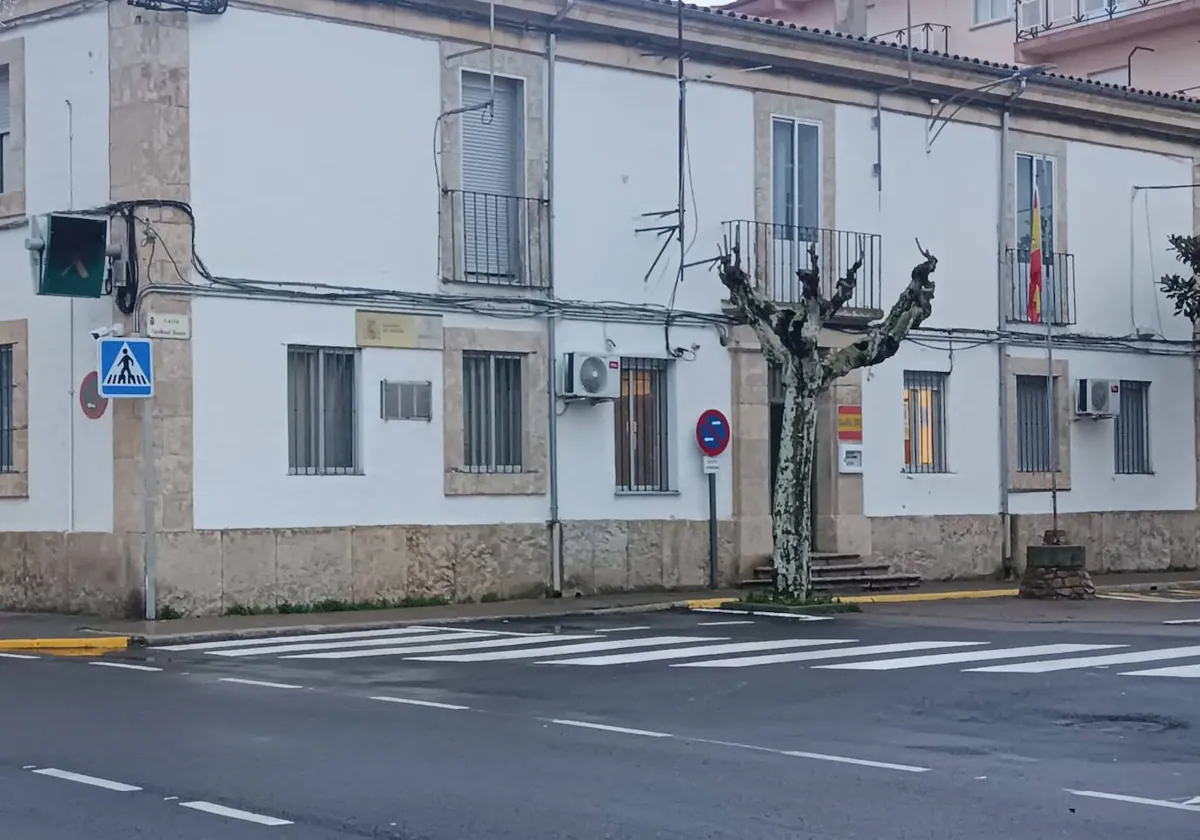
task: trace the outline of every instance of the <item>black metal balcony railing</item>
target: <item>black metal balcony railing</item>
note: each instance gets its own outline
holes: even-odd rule
[[[872,40],[896,43],[903,47],[911,46],[915,49],[949,53],[949,38],[951,26],[937,23],[924,22],[872,36]]]
[[[1041,303],[1041,314],[1036,322],[1057,325],[1072,325],[1076,323],[1075,277],[1074,255],[1067,253],[1046,253],[1043,264]],[[1008,320],[1014,322],[1035,323],[1030,311],[1031,266],[1030,253],[1027,249],[1008,248],[1005,254],[1010,277],[1010,303]]]
[[[1016,0],[1016,40],[1023,40],[1089,23],[1110,20],[1128,15],[1144,8],[1167,4],[1178,0]]]
[[[540,288],[548,287],[550,276],[547,245],[549,202],[543,199],[511,196],[459,190],[443,190],[441,223],[443,278],[449,281]]]
[[[843,310],[874,311],[880,310],[881,274],[881,236],[874,234],[740,220],[724,222],[727,242],[740,245],[743,267],[747,273],[771,300],[780,303],[797,303],[802,300],[801,285],[796,272],[810,269],[809,248],[814,247],[819,262],[820,290],[827,299],[832,295],[840,278],[861,257],[862,265],[858,272],[855,293]]]

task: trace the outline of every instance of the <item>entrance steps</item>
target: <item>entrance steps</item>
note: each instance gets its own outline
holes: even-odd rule
[[[848,594],[856,592],[898,590],[915,588],[923,582],[919,575],[890,574],[890,564],[874,562],[852,553],[824,552],[813,552],[811,559],[812,582],[814,591],[832,594]],[[776,569],[771,564],[755,567],[753,578],[741,582],[742,588],[763,588],[773,586]]]

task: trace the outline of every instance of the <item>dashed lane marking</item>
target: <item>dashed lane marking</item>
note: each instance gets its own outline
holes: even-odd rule
[[[192,801],[188,802],[179,802],[180,806],[194,810],[228,818],[249,822],[265,826],[280,826],[293,824],[290,821],[246,811],[204,801]]]
[[[135,792],[143,789],[140,787],[97,777],[54,768],[33,769],[34,774],[105,789],[117,792]]]

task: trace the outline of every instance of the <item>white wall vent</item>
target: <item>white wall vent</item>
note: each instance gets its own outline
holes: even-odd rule
[[[621,393],[621,362],[619,356],[608,354],[564,353],[562,384],[559,396],[568,399],[611,400],[618,398]]]
[[[405,420],[432,421],[432,383],[428,381],[419,382],[383,380],[381,384],[381,418],[386,421]]]

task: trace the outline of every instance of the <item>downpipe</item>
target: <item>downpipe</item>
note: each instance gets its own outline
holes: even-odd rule
[[[559,505],[558,463],[557,362],[556,327],[557,315],[550,311],[546,316],[547,353],[548,468],[548,491],[549,495],[548,534],[550,542],[551,570],[551,596],[562,597],[564,572],[562,549],[562,530]],[[554,299],[554,272],[555,213],[556,207],[554,192],[555,156],[556,36],[552,28],[547,35],[546,51],[547,61],[547,118],[546,196],[548,209],[546,242],[548,282],[548,298]],[[564,17],[573,4],[572,0],[565,4],[555,19],[555,24]]]
[[[1000,110],[1000,148],[997,255],[997,331],[1000,337],[997,346],[998,364],[999,418],[999,493],[1002,542],[1002,570],[1005,580],[1013,575],[1013,545],[1011,525],[1009,487],[1009,462],[1010,458],[1008,428],[1008,342],[1006,336],[1006,315],[1009,296],[1005,268],[1005,247],[1007,240],[1007,203],[1009,176],[1011,164],[1009,150],[1009,111],[1006,103]]]

